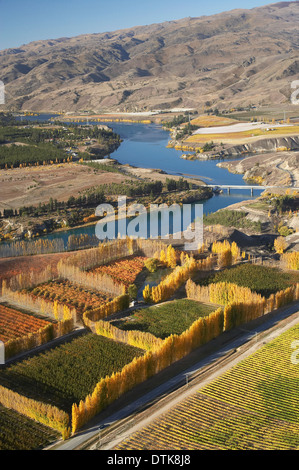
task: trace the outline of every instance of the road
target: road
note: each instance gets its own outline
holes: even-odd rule
[[[224,346],[182,370],[176,375],[146,393],[142,393],[134,400],[117,411],[103,418],[102,413],[93,423],[90,427],[64,442],[58,442],[49,449],[62,450],[73,450],[83,447],[88,440],[90,447],[100,439],[111,429],[117,437],[108,438],[108,442],[100,448],[104,450],[113,448],[119,442],[128,437],[131,433],[147,424],[151,420],[173,405],[172,401],[162,407],[157,403],[161,398],[166,397],[174,390],[186,385],[186,380],[189,384],[187,392],[183,389],[179,390],[175,400],[181,401],[186,395],[192,393],[244,358],[251,354],[265,343],[273,339],[299,321],[299,301],[291,305],[248,324],[243,328],[239,328],[237,336],[228,342]],[[197,382],[197,377],[202,371],[206,372],[209,367],[208,375],[202,383]],[[158,408],[154,413],[149,406],[154,403]],[[144,412],[148,415],[144,419]],[[242,352],[238,351],[242,346]]]

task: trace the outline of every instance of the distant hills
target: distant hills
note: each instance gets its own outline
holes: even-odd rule
[[[246,10],[239,9],[207,17],[191,18],[116,31],[107,33],[82,35],[77,37],[38,41],[17,48],[0,51],[0,79],[5,83],[7,107],[11,109],[39,111],[73,111],[90,110],[97,112],[108,110],[121,111],[136,111],[178,108],[195,108],[200,110],[205,106],[217,107],[221,110],[237,106],[279,104],[289,100],[292,80],[299,79],[299,2],[281,2],[263,7]]]

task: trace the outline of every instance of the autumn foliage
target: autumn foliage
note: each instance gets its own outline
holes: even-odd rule
[[[158,348],[163,344],[163,340],[147,332],[143,332],[134,330],[124,331],[114,326],[108,321],[102,321],[100,320],[95,323],[94,328],[96,334],[101,335],[116,341],[122,342],[141,349],[148,350],[154,350]]]
[[[117,278],[115,269],[111,269],[112,262],[121,263],[120,259],[124,259],[133,255],[147,257],[152,257],[157,250],[161,250],[164,245],[161,241],[126,238],[100,243],[98,247],[83,252],[79,252],[71,256],[66,260],[61,260],[57,266],[59,275],[63,278],[81,285],[86,288],[94,289],[98,289],[99,285],[102,291],[118,296],[124,294],[127,286],[127,282],[132,283],[129,279],[129,275],[122,279],[122,273],[120,270],[120,278]],[[134,280],[141,266],[128,267],[128,272],[133,269],[135,273]]]
[[[286,241],[285,238],[286,237],[279,236],[281,237],[277,237],[274,242],[274,246],[276,253],[281,254],[283,254],[287,247],[288,246]]]
[[[240,249],[239,248],[235,242],[230,243],[226,240],[222,242],[214,242],[212,245],[212,253],[217,254],[219,267],[225,267],[230,266],[238,261],[241,257]]]
[[[290,252],[288,253],[283,254],[282,258],[281,258],[283,262],[286,265],[287,269],[299,271],[299,252]]]
[[[196,271],[197,267],[197,264],[194,258],[189,258],[183,266],[178,266],[156,286],[151,287],[147,286],[145,288],[143,294],[145,301],[150,301],[156,303],[169,299],[175,292],[179,287],[183,285],[192,273]]]
[[[72,410],[72,432],[74,433],[94,416],[127,391],[134,387],[188,354],[194,349],[204,344],[219,335],[223,330],[223,326],[224,318],[222,309],[219,309],[206,317],[200,318],[193,323],[190,328],[180,335],[171,335],[162,342],[161,346],[149,351],[144,355],[135,359],[124,367],[121,371],[103,379],[97,384],[93,392],[78,404],[74,404]],[[103,323],[100,322],[98,332],[103,333]],[[105,328],[105,336],[109,331],[109,327]],[[111,328],[110,334],[116,334]],[[139,332],[141,336],[144,333]]]
[[[61,432],[64,439],[70,436],[70,431],[69,424],[70,420],[69,415],[65,412],[54,406],[47,404],[28,398],[6,388],[7,387],[0,386],[0,403],[4,406],[12,409],[26,416]]]
[[[226,330],[247,322],[259,317],[267,313],[284,306],[294,301],[299,299],[299,283],[288,288],[271,295],[267,299],[246,287],[239,286],[235,284],[223,282],[212,284],[205,286],[196,285],[192,280],[187,280],[186,287],[187,297],[194,300],[216,303],[225,306],[224,315],[224,329]]]

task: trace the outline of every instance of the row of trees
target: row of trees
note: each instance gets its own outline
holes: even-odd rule
[[[182,286],[193,273],[199,270],[205,271],[209,271],[213,269],[217,263],[217,257],[211,255],[203,259],[196,261],[194,258],[183,252],[181,253],[180,258],[181,266],[176,266],[178,255],[172,246],[170,244],[166,250],[161,250],[159,260],[168,266],[174,268],[174,271],[164,278],[158,285],[151,288],[147,284],[143,291],[143,297],[146,302],[157,303],[169,299],[175,292],[178,288]],[[158,256],[157,253],[153,256]]]
[[[213,253],[218,255],[218,267],[226,267],[236,263],[241,257],[241,253],[238,245],[234,242],[231,244],[226,240],[222,242],[214,242],[211,249]]]
[[[40,202],[38,206],[30,205],[32,206],[24,206],[20,207],[19,211],[15,211],[7,209],[3,211],[3,217],[30,216],[36,217],[54,213],[67,213],[67,210],[71,208],[77,208],[94,207],[105,202],[105,197],[103,191],[94,192],[76,197],[74,196],[70,196],[67,201],[59,201],[50,197],[49,202],[41,204]]]
[[[161,194],[163,190],[163,184],[161,181],[145,182],[140,182],[132,181],[128,183],[116,183],[104,184],[97,188],[92,188],[85,193],[88,194],[97,193],[97,191],[103,191],[105,195],[118,195],[130,197],[143,196],[152,194],[157,195]]]
[[[31,255],[52,253],[61,252],[65,251],[65,245],[63,239],[59,239],[50,240],[46,239],[16,241],[12,241],[8,243],[2,244],[0,247],[0,258],[11,257],[26,256]]]
[[[95,309],[88,310],[84,312],[83,317],[83,323],[95,333],[94,324],[97,321],[107,317],[115,313],[126,309],[129,307],[130,299],[129,295],[124,294],[115,298],[111,301],[106,303]]]
[[[299,270],[299,252],[292,252],[288,253],[285,253],[282,257],[281,259],[284,264],[286,265],[287,269],[295,270]]]
[[[160,195],[164,191],[184,191],[188,190],[192,188],[192,184],[185,180],[182,177],[177,180],[171,178],[167,178],[164,184],[160,181],[146,182],[140,182],[132,181],[124,183],[116,183],[104,184],[97,188],[92,188],[86,192],[86,196],[95,195],[99,192],[103,193],[106,195],[120,195],[130,197],[139,197],[152,195],[155,196]]]
[[[52,240],[40,238],[36,240],[11,241],[7,243],[0,245],[0,258],[35,255],[39,254],[60,253],[66,251],[72,251],[97,246],[99,243],[99,239],[95,236],[91,236],[87,234],[83,234],[79,235],[70,235],[66,243],[64,242],[63,238],[56,238]]]
[[[57,266],[58,272],[61,277],[89,289],[93,289],[97,290],[99,289],[103,292],[118,296],[124,294],[126,289],[124,284],[117,282],[110,276],[105,273],[91,272],[87,272],[80,269],[79,267],[60,261]]]
[[[7,280],[2,280],[1,291],[2,297],[10,302],[14,305],[21,306],[37,311],[42,314],[47,315],[59,321],[65,321],[73,319],[75,323],[79,317],[75,308],[70,308],[66,305],[49,299],[45,300],[41,298],[33,296],[25,291],[27,288],[46,282],[54,277],[54,268],[48,266],[44,271],[23,273],[17,275]]]
[[[294,301],[299,299],[299,283],[297,285],[278,292],[276,294],[272,294],[268,299],[263,298],[255,301],[239,302],[233,302],[226,305],[224,312],[224,329],[227,330],[235,327],[241,324],[246,323],[276,309],[277,309],[289,304]]]
[[[46,343],[52,340],[52,339],[60,337],[68,333],[73,330],[74,326],[74,322],[73,318],[69,318],[64,320],[49,324],[42,328],[41,328],[36,332],[13,339],[5,342],[5,358],[7,359],[16,355],[24,351],[27,351]]]
[[[149,285],[145,286],[143,293],[143,297],[146,302],[151,302],[156,303],[167,300],[174,294],[176,290],[186,282],[190,275],[195,272],[197,268],[197,264],[195,260],[191,257],[186,261],[184,265],[178,266],[156,286],[151,287],[150,289]]]
[[[162,339],[158,338],[150,333],[134,330],[125,331],[113,326],[110,322],[106,321],[98,320],[94,326],[96,334],[133,346],[141,349],[148,350],[154,350],[158,348],[162,345],[163,341]]]
[[[134,239],[127,237],[125,238],[99,243],[98,247],[89,250],[85,252],[79,252],[66,259],[59,262],[57,267],[60,275],[65,278],[84,286],[88,288],[99,289],[118,295],[122,294],[124,286],[119,283],[115,283],[111,277],[105,274],[87,272],[93,268],[101,266],[115,260],[136,254],[140,254],[147,257],[152,257],[165,246],[160,240],[152,240]]]
[[[66,161],[66,156],[63,150],[56,148],[49,144],[40,144],[38,147],[34,145],[26,145],[22,146],[13,144],[9,147],[4,147],[1,149],[0,162],[0,168],[5,169],[18,167],[22,168],[28,166],[37,164],[41,165],[58,163],[62,163]]]
[[[198,285],[189,279],[186,284],[186,289],[187,297],[191,299],[200,301],[205,302],[210,302],[222,305],[226,305],[232,302],[249,302],[253,301],[258,302],[264,298],[261,295],[251,291],[248,287],[243,287],[233,283],[225,282],[212,283],[206,286]]]
[[[46,282],[56,276],[56,270],[53,266],[49,265],[43,270],[39,271],[24,271],[12,277],[8,280],[2,280],[2,287],[6,287],[13,291],[17,291],[31,287],[35,285],[40,284]]]
[[[26,397],[5,387],[0,386],[0,403],[5,407],[15,410],[15,411],[62,433],[63,439],[67,439],[70,435],[71,431],[69,425],[70,419],[67,413],[54,406],[37,401]]]
[[[241,305],[240,310],[241,311],[240,316],[245,315],[244,311],[252,310],[252,318],[256,318],[254,311],[256,311],[257,317],[286,305],[294,301],[299,299],[299,283],[286,289],[271,295],[267,299],[246,287],[239,286],[235,284],[226,282],[213,283],[205,286],[196,285],[193,281],[189,279],[186,284],[186,292],[189,299],[205,302],[210,302],[226,306],[233,304],[237,305]]]

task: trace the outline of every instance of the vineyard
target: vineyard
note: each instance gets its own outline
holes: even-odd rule
[[[0,372],[0,385],[33,399],[56,406],[60,409],[70,412],[73,403],[78,402],[92,392],[96,384],[103,378],[120,370],[135,357],[142,355],[143,351],[133,347],[118,343],[97,335],[87,334],[70,342],[8,367]]]
[[[37,332],[41,328],[46,326],[51,323],[35,316],[23,313],[14,309],[8,307],[0,303],[0,340],[5,343],[10,340],[22,337],[31,333]]]
[[[272,268],[264,266],[249,264],[241,264],[230,269],[226,269],[210,276],[210,277],[201,281],[202,286],[212,283],[227,282],[233,283],[239,286],[246,287],[266,297],[281,290],[285,289],[298,282],[299,282],[299,274],[295,272],[293,273],[284,272],[276,268]]]
[[[33,298],[41,298],[45,300],[57,301],[66,305],[71,308],[74,306],[79,314],[86,310],[90,309],[94,309],[99,307],[112,299],[112,297],[104,293],[98,291],[88,290],[79,285],[77,285],[69,281],[60,279],[60,280],[49,281],[40,285],[24,290],[24,293],[30,293]]]
[[[59,434],[51,429],[16,412],[0,405],[0,450],[34,450],[43,448],[55,439],[59,438]]]
[[[174,449],[178,450],[199,449],[278,450],[299,449],[299,393],[298,389],[299,367],[291,362],[291,343],[299,338],[299,324],[266,345],[177,406],[118,446],[116,450],[153,450]]]
[[[194,321],[201,317],[209,315],[216,308],[199,302],[186,299],[181,299],[165,303],[159,306],[154,306],[147,308],[138,310],[125,320],[114,322],[114,326],[126,331],[131,330],[137,330],[150,333],[159,338],[163,339],[173,334],[181,334],[191,326]]]
[[[137,256],[133,257],[129,257],[124,259],[117,260],[95,268],[89,271],[95,274],[107,274],[113,279],[115,283],[119,283],[124,285],[127,287],[135,282],[137,277],[142,271],[144,268],[144,263],[147,258],[142,256]]]

